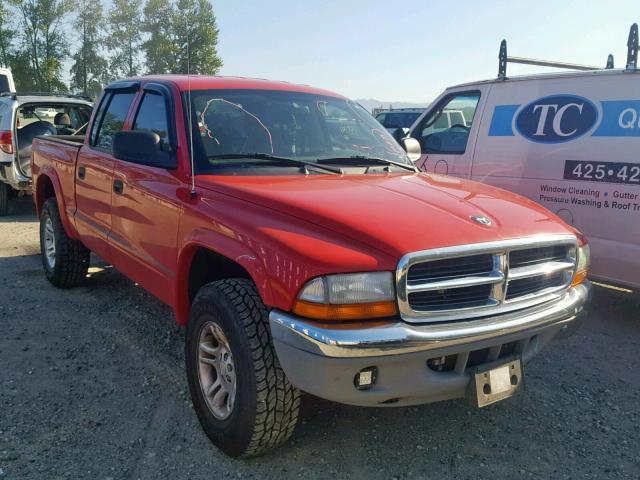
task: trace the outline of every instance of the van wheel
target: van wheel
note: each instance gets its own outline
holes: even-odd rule
[[[47,279],[56,287],[65,288],[79,285],[85,278],[88,271],[90,256],[90,251],[79,241],[69,238],[65,232],[55,198],[50,198],[44,203],[40,219],[40,241],[42,262]]]
[[[227,279],[210,283],[201,288],[193,303],[185,339],[186,371],[191,398],[202,427],[212,442],[226,454],[233,457],[247,457],[260,454],[283,443],[291,436],[296,424],[300,407],[300,393],[286,378],[275,353],[268,322],[268,312],[252,282],[246,279]]]
[[[0,217],[8,215],[9,195],[9,186],[1,181],[0,182]]]

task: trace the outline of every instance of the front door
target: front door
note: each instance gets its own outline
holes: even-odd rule
[[[479,119],[480,90],[469,91],[446,94],[423,117],[410,135],[419,141],[421,146],[422,155],[416,165],[425,171],[462,177],[468,177],[471,171],[473,146],[470,139],[475,137],[477,126],[473,119]]]
[[[112,264],[120,271],[166,302],[171,303],[173,296],[172,283],[177,271],[177,234],[181,208],[178,200],[177,191],[183,184],[177,177],[174,170],[116,159],[113,178],[113,193],[111,207],[113,213],[110,240]],[[154,132],[160,137],[161,149],[175,160],[175,141],[169,127],[170,123],[167,106],[171,100],[169,91],[146,86],[132,123],[132,129]]]
[[[108,256],[108,237],[112,223],[111,203],[114,162],[111,146],[114,133],[123,129],[128,112],[136,93],[112,91],[104,96],[96,113],[89,140],[89,145],[84,145],[79,153],[75,171],[76,179],[76,204],[77,208],[74,219],[78,231],[87,247],[103,258]]]

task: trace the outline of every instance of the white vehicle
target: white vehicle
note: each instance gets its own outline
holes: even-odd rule
[[[5,93],[0,93],[0,217],[8,214],[10,193],[27,194],[31,192],[31,146],[33,138],[42,135],[67,135],[74,139],[84,133],[92,112],[93,103],[89,98],[69,95]]]
[[[640,72],[637,68],[638,29],[635,23],[631,29],[627,62],[624,69],[613,69],[613,57],[609,56],[606,68],[507,57],[505,40],[501,46],[499,75],[497,79],[455,86],[447,89],[411,127],[410,135],[421,143],[422,157],[417,163],[423,170],[481,181],[516,192],[545,206],[586,235],[592,250],[592,278],[638,288],[640,283]],[[506,77],[507,62],[560,67],[583,71],[516,77]],[[465,119],[445,129],[434,128],[441,123],[451,123],[449,119],[441,120],[449,111],[462,111]]]
[[[35,111],[36,114],[41,117],[53,118],[59,112],[54,108],[46,108],[42,107],[44,108],[36,108]]]
[[[15,86],[12,74],[10,69],[0,67],[0,93],[11,92],[15,92]]]

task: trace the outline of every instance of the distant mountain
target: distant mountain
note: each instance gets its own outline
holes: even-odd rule
[[[391,107],[394,108],[424,108],[428,107],[429,103],[404,102],[402,101],[383,101],[375,99],[356,99],[356,103],[357,102],[369,111],[371,111],[375,108],[384,108],[386,109]]]

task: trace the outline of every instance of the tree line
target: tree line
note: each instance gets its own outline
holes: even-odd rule
[[[115,79],[143,74],[186,73],[188,64],[192,74],[216,74],[223,64],[217,52],[218,30],[211,0],[112,0],[108,8],[99,0],[0,0],[0,63],[11,68],[18,91],[63,92],[81,93],[94,97],[99,94],[103,86]],[[70,63],[70,72],[64,71]]]

